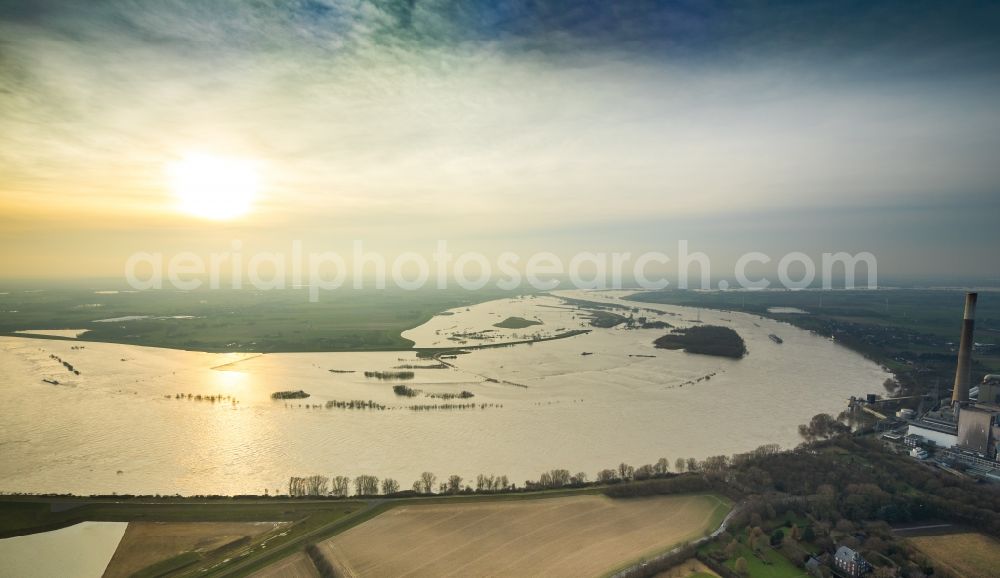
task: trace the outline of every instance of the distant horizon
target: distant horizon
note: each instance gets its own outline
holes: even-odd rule
[[[676,286],[676,278],[666,277],[672,284],[661,290],[668,291],[717,292],[843,291],[873,291],[902,289],[951,290],[989,290],[1000,289],[1000,278],[942,275],[938,277],[923,275],[903,276],[880,276],[879,286],[873,290],[862,286],[847,290],[839,284],[844,280],[840,277],[834,278],[835,287],[824,290],[818,283],[803,289],[788,289],[781,287],[770,287],[763,289],[743,289],[736,287],[721,289],[714,287],[706,289],[691,287],[683,289]],[[45,284],[56,286],[98,290],[131,290],[126,281],[119,277],[8,277],[0,276],[0,291],[10,289],[23,290],[32,285]],[[234,291],[259,291],[250,285],[238,289],[224,287],[213,289],[206,286],[191,290],[180,290],[169,287],[141,290],[151,292],[162,291],[185,292]],[[396,287],[377,288],[366,284],[360,291],[380,291],[405,293],[414,291]],[[289,275],[286,279],[289,283],[278,291],[307,290],[308,285],[293,286]],[[348,284],[333,291],[351,292],[360,290],[349,286],[353,278],[348,276]],[[622,285],[621,290],[646,290],[632,282]],[[474,292],[455,285],[449,286],[447,290]],[[430,285],[415,291],[435,291],[440,290]],[[712,276],[712,282],[731,279],[723,276]],[[568,282],[569,278],[565,275],[554,277],[562,283]],[[546,291],[523,287],[525,293]],[[509,291],[515,293],[523,289],[516,288]],[[490,289],[497,292],[495,287]]]

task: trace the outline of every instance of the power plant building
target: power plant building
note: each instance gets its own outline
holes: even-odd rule
[[[981,385],[972,389],[976,394],[976,402],[970,401],[971,357],[974,340],[974,322],[977,294],[969,292],[966,296],[963,320],[951,406],[927,413],[909,423],[906,440],[916,439],[950,450],[952,454],[979,462],[983,460],[996,463],[998,459],[997,445],[1000,440],[1000,376],[992,374],[985,377]]]
[[[982,458],[992,459],[996,457],[995,439],[993,435],[993,429],[997,412],[984,410],[977,407],[963,407],[960,411],[958,423],[958,441],[957,445],[959,449],[971,452]]]
[[[955,446],[958,442],[958,428],[954,421],[950,421],[943,415],[928,414],[923,417],[909,424],[907,433],[918,437],[939,447],[948,448]]]
[[[989,374],[984,377],[983,383],[978,386],[977,401],[981,404],[988,404],[1000,407],[1000,375],[996,374]]]
[[[985,460],[998,461],[998,443],[1000,443],[1000,405],[966,402],[956,407],[946,407],[936,411],[929,412],[909,423],[906,437],[907,441],[918,440],[922,443],[929,443],[941,448],[950,449]]]

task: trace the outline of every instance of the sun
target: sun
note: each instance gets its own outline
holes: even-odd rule
[[[248,212],[260,186],[255,163],[244,159],[224,157],[201,153],[192,153],[168,165],[167,171],[171,181],[171,187],[179,202],[180,210],[191,215],[203,218],[217,220],[226,220],[236,218]]]

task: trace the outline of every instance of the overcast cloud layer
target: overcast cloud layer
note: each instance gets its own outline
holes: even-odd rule
[[[940,273],[999,277],[1000,203],[1000,10],[995,3],[871,3],[535,2],[243,2],[3,3],[0,15],[0,259],[5,275],[117,274],[125,255],[135,250],[216,250],[233,237],[268,247],[297,237],[324,247],[355,238],[400,251],[441,237],[476,250],[637,250],[670,247],[681,237],[725,262],[746,251],[873,251],[889,275]],[[164,165],[193,149],[244,157],[260,162],[265,193],[249,221],[222,227],[178,215],[162,174]]]

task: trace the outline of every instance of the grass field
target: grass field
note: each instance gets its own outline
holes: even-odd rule
[[[290,521],[308,522],[315,517],[315,523],[327,523],[362,509],[366,504],[358,500],[305,502],[282,500],[235,500],[225,499],[200,501],[195,499],[134,499],[128,500],[88,499],[55,499],[51,502],[42,498],[0,500],[0,537],[22,535],[64,527],[83,521],[129,522],[138,521],[171,522],[235,522]]]
[[[712,495],[668,496],[614,500],[597,494],[562,498],[513,501],[450,503],[399,506],[321,543],[320,549],[344,576],[467,576],[474,575],[541,576],[599,576],[637,560],[698,537],[716,526],[732,504]]]
[[[0,335],[20,330],[63,329],[88,329],[78,340],[109,342],[204,351],[237,351],[260,352],[380,350],[410,349],[414,343],[401,337],[401,332],[422,324],[440,311],[511,295],[497,290],[430,290],[422,291],[345,289],[323,294],[319,302],[311,303],[306,289],[270,290],[202,290],[183,292],[167,290],[109,293],[98,291],[104,287],[83,288],[54,285],[39,292],[19,290],[0,291],[0,311],[14,312],[0,317]],[[146,316],[140,319],[111,322],[96,322],[102,319],[114,319],[132,316]]]
[[[763,554],[763,560],[754,555],[752,551],[747,545],[741,544],[736,557],[727,561],[726,566],[735,571],[736,558],[743,557],[748,561],[749,578],[808,578],[808,573],[794,565],[777,551],[768,548]]]
[[[742,532],[738,537],[738,548],[733,556],[725,560],[724,565],[735,572],[736,560],[741,557],[746,559],[748,564],[748,578],[806,578],[810,575],[776,550],[768,548],[762,552],[763,559],[755,555],[753,550],[746,543],[747,537],[746,532]],[[701,546],[700,551],[709,553],[718,552],[726,545],[714,542]]]
[[[287,521],[292,523],[278,535],[271,533],[259,535],[249,543],[218,551],[199,552],[189,551],[160,561],[142,571],[138,575],[198,576],[203,577],[234,575],[243,576],[301,550],[308,541],[326,538],[342,528],[377,512],[366,502],[353,500],[329,501],[234,499],[207,500],[162,498],[156,499],[38,499],[10,498],[0,501],[0,536],[21,535],[50,530],[85,521],[107,521],[124,522],[147,521],[180,523],[203,522],[234,522]]]
[[[956,534],[909,537],[910,542],[935,562],[951,573],[961,578],[976,578],[986,576],[995,576],[1000,569],[1000,541],[980,533],[969,532]]]
[[[169,523],[156,522],[130,522],[128,527],[105,572],[104,578],[113,578],[129,576],[152,565],[172,559],[180,563],[179,557],[191,553],[207,553],[237,542],[245,538],[251,538],[284,526],[279,523],[245,523],[195,522]],[[196,555],[192,560],[198,560]]]

